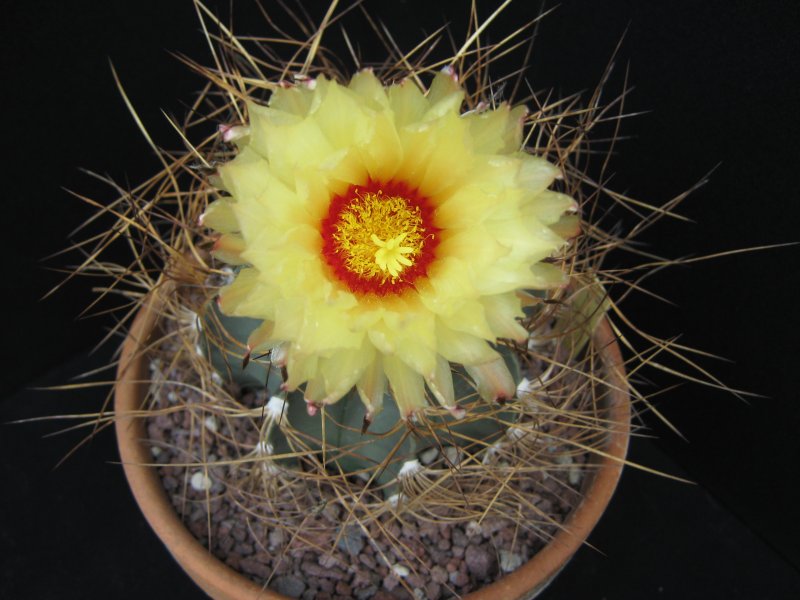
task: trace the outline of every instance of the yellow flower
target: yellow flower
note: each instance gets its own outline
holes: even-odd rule
[[[288,369],[287,390],[306,384],[304,395],[312,413],[319,405],[335,402],[356,386],[371,418],[380,408],[387,379],[402,415],[407,418],[426,404],[426,391],[457,415],[450,363],[463,364],[483,395],[491,399],[513,398],[516,384],[492,344],[502,337],[523,342],[528,335],[517,319],[523,315],[517,290],[551,288],[565,282],[559,268],[543,262],[566,243],[551,227],[576,206],[570,197],[547,189],[560,172],[552,163],[521,151],[525,108],[503,104],[493,109],[460,114],[465,93],[450,69],[438,74],[425,94],[410,80],[385,87],[369,70],[356,74],[346,86],[323,77],[275,90],[267,106],[248,103],[249,126],[234,131],[239,154],[219,169],[223,188],[230,194],[210,204],[202,222],[221,233],[214,251],[221,260],[241,266],[233,283],[220,292],[220,306],[226,314],[264,319],[247,343],[253,351],[269,349]]]

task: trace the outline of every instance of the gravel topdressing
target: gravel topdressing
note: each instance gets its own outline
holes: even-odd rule
[[[403,502],[371,520],[354,519],[340,498],[322,486],[310,485],[308,480],[282,476],[276,464],[252,459],[258,452],[258,422],[248,418],[226,418],[223,413],[212,413],[207,400],[195,387],[197,376],[175,361],[156,358],[151,361],[153,408],[167,409],[146,419],[149,445],[163,485],[176,510],[194,536],[218,558],[261,585],[289,597],[320,600],[417,598],[434,600],[458,597],[508,574],[532,557],[557,530],[558,525],[578,502],[586,455],[555,456],[559,468],[535,472],[515,489],[537,511],[533,516],[520,510],[520,518],[511,519],[490,515],[482,519],[448,521],[454,514],[444,509],[426,519],[403,510]],[[243,392],[233,389],[231,395],[240,407],[262,407],[268,398],[252,391]],[[423,469],[441,467],[444,459],[430,452],[420,458]]]

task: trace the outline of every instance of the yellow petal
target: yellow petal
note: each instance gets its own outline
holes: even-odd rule
[[[454,388],[451,368],[449,362],[441,356],[438,356],[435,370],[426,380],[428,387],[433,395],[441,405],[450,408],[455,406]]]
[[[529,191],[534,192],[539,192],[545,190],[561,173],[559,168],[540,157],[525,154],[521,154],[522,161],[519,172],[518,179],[520,185]]]
[[[474,185],[462,187],[456,191],[437,207],[435,213],[437,222],[447,226],[448,231],[470,228],[483,222],[494,210],[499,200],[498,196],[490,191]]]
[[[550,229],[558,236],[566,240],[572,239],[580,234],[581,230],[581,219],[579,215],[573,214],[565,214],[557,222],[550,225]]]
[[[511,109],[510,113],[505,125],[502,136],[504,144],[500,152],[512,152],[520,149],[523,142],[523,137],[524,123],[528,113],[527,107],[520,105]]]
[[[380,355],[376,355],[373,361],[368,364],[356,385],[361,401],[365,405],[367,419],[371,420],[373,416],[381,411],[383,404],[383,399],[386,388],[386,377],[384,372],[382,360]]]
[[[519,150],[522,142],[523,120],[527,112],[524,106],[518,106],[512,110],[508,104],[504,103],[493,110],[488,110],[480,113],[467,115],[473,146],[476,152],[487,154],[507,153]]]
[[[241,232],[250,245],[267,231],[272,230],[282,233],[299,225],[311,225],[313,221],[307,207],[296,194],[282,182],[274,177],[264,177],[264,188],[256,195],[240,197],[232,207],[238,221],[241,225]],[[313,223],[315,230],[317,224]]]
[[[254,107],[251,117],[251,146],[257,153],[268,161],[270,172],[290,186],[294,181],[294,170],[298,167],[317,167],[336,151],[321,130],[312,113],[304,119],[262,107]]]
[[[559,268],[551,264],[539,263],[532,265],[518,261],[508,261],[500,259],[496,264],[494,269],[485,273],[483,278],[476,283],[481,294],[490,295],[510,292],[519,289],[548,289],[562,285],[566,282],[566,277]]]
[[[308,303],[300,329],[294,332],[296,343],[301,346],[303,352],[312,353],[322,353],[339,349],[357,349],[361,347],[365,337],[363,332],[356,332],[351,329],[347,313],[338,307],[333,307],[319,303]]]
[[[258,105],[254,103],[247,103],[250,129],[249,143],[246,147],[254,151],[263,158],[267,160],[273,150],[273,146],[280,143],[280,131],[285,129],[290,125],[299,123],[303,120],[301,116],[266,106]]]
[[[275,302],[274,309],[274,319],[275,327],[273,335],[276,339],[283,340],[295,340],[304,320],[305,314],[305,304],[301,299],[295,298],[281,298]],[[300,352],[304,351],[301,347]]]
[[[387,111],[374,116],[372,124],[372,136],[362,144],[358,145],[358,150],[361,162],[370,178],[377,181],[390,181],[396,177],[398,168],[402,161],[403,151],[392,114]]]
[[[404,337],[397,342],[396,356],[415,371],[423,375],[427,376],[435,371],[437,354],[435,348],[427,346],[417,339],[412,337]]]
[[[465,180],[472,169],[473,155],[470,150],[467,125],[457,114],[447,113],[434,122],[403,129],[399,133],[404,152],[404,159],[398,170],[408,182],[418,188],[422,194],[434,197],[446,190]]]
[[[428,107],[428,103],[420,90],[412,80],[407,79],[398,84],[390,86],[388,90],[389,105],[394,114],[396,124],[399,129],[409,124],[418,122]]]
[[[456,76],[451,68],[446,68],[436,74],[426,97],[429,106],[421,120],[426,121],[440,118],[446,114],[450,114],[457,115],[464,98],[464,90],[458,83]]]
[[[483,296],[480,300],[484,306],[487,320],[492,331],[497,338],[504,338],[513,340],[522,344],[528,337],[528,331],[517,320],[524,317],[520,299],[515,293],[507,293],[488,296]]]
[[[247,261],[241,257],[241,253],[246,249],[246,245],[242,237],[236,234],[227,233],[219,237],[212,248],[212,255],[222,261],[232,265],[244,265]]]
[[[371,69],[362,69],[353,76],[347,87],[351,90],[367,103],[368,107],[373,110],[378,111],[389,108],[389,98],[384,87]]]
[[[205,211],[200,218],[200,222],[202,226],[211,228],[221,233],[231,233],[239,231],[239,224],[232,207],[231,201],[226,199],[218,199],[208,205]]]
[[[475,382],[477,391],[482,398],[490,402],[501,400],[509,400],[513,398],[516,392],[516,385],[503,358],[500,357],[492,361],[478,365],[464,366],[467,372]]]
[[[286,368],[288,373],[288,378],[285,384],[287,391],[294,391],[299,385],[316,377],[319,357],[316,355],[309,355],[299,352],[294,345],[289,350],[287,354]]]
[[[458,258],[446,257],[439,260],[430,268],[428,280],[418,284],[419,298],[428,310],[438,315],[452,316],[465,300],[476,297],[478,293],[467,262]]]
[[[558,236],[551,230],[533,217],[525,215],[519,215],[518,219],[513,219],[501,221],[494,221],[486,224],[486,229],[497,237],[502,244],[507,244],[510,250],[506,258],[510,260],[515,260],[529,264],[549,257],[558,249],[564,245],[564,240]]]
[[[439,315],[438,318],[441,323],[452,330],[470,334],[470,335],[490,341],[495,341],[496,337],[488,324],[483,304],[475,300],[463,301],[453,313],[449,315]]]
[[[306,384],[304,392],[304,399],[307,403],[319,406],[323,404],[326,396],[325,384],[323,379],[321,376],[317,376],[310,379]]]
[[[375,349],[369,344],[363,344],[360,348],[352,350],[343,350],[335,352],[332,356],[320,359],[319,370],[324,380],[325,386],[325,394],[324,403],[332,403],[337,401],[350,391],[361,378],[369,364],[375,360]]]
[[[536,289],[550,289],[563,286],[567,284],[567,276],[559,267],[553,264],[543,263],[538,263],[530,267],[530,271],[533,278],[533,283],[530,287]]]
[[[424,383],[422,376],[409,367],[395,356],[385,356],[383,360],[384,369],[402,418],[407,419],[420,409],[426,406]]]
[[[438,343],[437,347],[441,355],[450,362],[466,365],[474,365],[489,362],[496,359],[498,355],[485,340],[465,333],[453,330],[438,322],[436,329]]]
[[[557,222],[566,212],[575,212],[578,208],[576,202],[568,195],[556,192],[545,190],[531,197],[523,209],[524,213],[532,215],[545,225],[550,225]]]
[[[310,87],[306,85],[288,85],[290,86],[279,87],[273,91],[269,101],[269,107],[273,109],[301,117],[307,116],[311,106],[314,95],[314,90]]]
[[[220,291],[219,300],[221,310],[226,314],[233,315],[238,306],[246,299],[250,296],[258,282],[258,271],[252,268],[242,268],[236,276],[233,282]]]
[[[233,160],[219,167],[219,173],[224,189],[230,193],[236,200],[249,197],[257,197],[267,185],[271,177],[269,165],[265,159],[250,146],[245,146]]]
[[[371,116],[353,92],[335,82],[331,81],[320,88],[319,93],[321,100],[313,115],[314,121],[330,143],[332,148],[346,148],[356,144],[362,144],[370,137],[371,129]]]
[[[257,354],[265,351],[275,345],[275,341],[273,337],[274,329],[274,323],[270,321],[265,321],[248,335],[247,345],[252,354]]]
[[[508,246],[501,243],[497,236],[488,231],[484,225],[478,224],[468,229],[442,232],[436,254],[440,257],[428,272],[435,273],[445,268],[444,263],[441,268],[438,263],[448,260],[457,260],[479,272],[490,269],[496,261],[509,254],[510,250]],[[451,271],[448,266],[447,271]]]

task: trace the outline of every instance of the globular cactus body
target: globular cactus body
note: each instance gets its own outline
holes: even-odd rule
[[[481,394],[480,385],[471,379],[463,367],[453,366],[454,394],[465,413],[455,417],[451,412],[443,411],[424,416],[424,423],[409,423],[404,420],[390,390],[384,394],[382,409],[369,420],[366,408],[354,388],[344,398],[317,411],[309,411],[302,390],[287,393],[281,389],[283,381],[280,369],[271,364],[269,357],[246,357],[246,340],[261,325],[258,320],[223,315],[213,303],[205,320],[203,344],[214,367],[220,376],[242,388],[265,389],[268,396],[280,398],[280,415],[267,415],[276,421],[277,426],[269,429],[268,439],[260,440],[275,456],[291,456],[295,453],[316,450],[333,474],[357,475],[379,487],[388,495],[396,491],[396,479],[404,464],[415,459],[428,449],[453,447],[466,452],[476,452],[501,438],[509,426],[514,425],[515,413],[503,410],[493,399]],[[519,360],[514,352],[506,346],[497,346],[516,383],[521,379]],[[284,458],[278,461],[290,468],[297,465],[296,459]],[[295,436],[301,436],[302,442],[299,447],[290,440]],[[285,430],[290,426],[293,435],[287,437]]]

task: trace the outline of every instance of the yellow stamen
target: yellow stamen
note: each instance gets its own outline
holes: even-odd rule
[[[384,282],[389,279],[396,280],[406,268],[413,265],[416,257],[423,251],[425,232],[419,207],[399,196],[388,196],[380,192],[357,194],[340,216],[333,236],[339,253],[343,255],[346,268],[353,273],[364,278]]]

